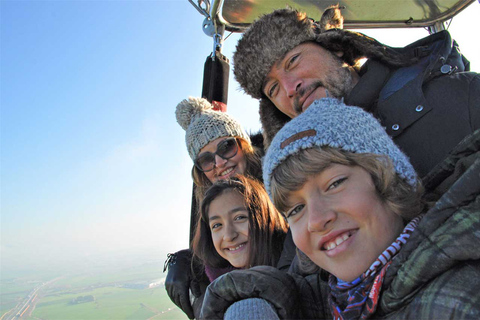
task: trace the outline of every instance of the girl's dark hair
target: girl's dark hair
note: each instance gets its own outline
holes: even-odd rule
[[[262,169],[261,158],[263,153],[263,149],[253,146],[246,140],[240,137],[235,137],[240,148],[241,148],[246,160],[246,166],[244,175],[252,177],[261,181],[262,177]],[[204,196],[206,191],[212,184],[205,174],[195,166],[193,166],[192,171],[192,177],[194,181],[195,185],[195,195],[197,203],[201,202]]]
[[[284,239],[288,228],[287,222],[272,204],[264,188],[262,183],[257,180],[244,176],[240,176],[229,180],[223,180],[216,182],[208,189],[202,202],[200,212],[192,245],[194,255],[198,258],[206,265],[217,268],[222,268],[230,266],[229,262],[220,256],[217,252],[214,246],[208,216],[210,204],[218,197],[227,192],[237,192],[243,197],[246,208],[249,214],[249,242],[250,256],[246,267],[261,265],[275,266],[280,256],[283,246]]]

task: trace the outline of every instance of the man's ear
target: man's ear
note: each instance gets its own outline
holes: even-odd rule
[[[334,52],[333,52],[336,56],[340,58],[344,56],[344,52],[342,51],[336,51]]]

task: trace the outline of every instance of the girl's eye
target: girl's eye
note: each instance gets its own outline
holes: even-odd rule
[[[236,217],[235,216],[235,221],[239,221],[244,220],[248,218],[246,215],[240,215]]]
[[[306,205],[297,205],[299,206],[295,206],[292,210],[288,211],[286,215],[287,219],[292,217],[299,213],[305,206]]]
[[[213,230],[220,227],[222,225],[220,223],[216,223],[212,225],[211,228]]]
[[[345,177],[343,178],[341,178],[336,180],[331,184],[328,186],[327,190],[331,190],[336,188],[340,185],[345,181],[348,179]]]

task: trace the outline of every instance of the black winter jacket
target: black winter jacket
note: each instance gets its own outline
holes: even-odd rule
[[[415,65],[394,70],[375,61],[368,61],[362,69],[360,81],[345,100],[346,104],[359,106],[377,116],[395,142],[409,157],[418,174],[423,177],[447,156],[450,151],[464,138],[480,127],[480,75],[473,72],[465,72],[469,67],[469,63],[460,54],[457,46],[446,30],[429,36],[399,50],[406,54],[421,57],[420,61]]]
[[[417,41],[403,48],[394,49],[408,56],[422,58],[417,64],[399,69],[394,69],[374,60],[369,60],[360,71],[361,79],[344,102],[348,105],[359,106],[375,115],[385,127],[387,132],[408,157],[420,177],[424,177],[438,164],[442,162],[451,150],[464,138],[480,128],[480,74],[469,71],[469,63],[460,53],[456,43],[447,31],[442,31]],[[285,248],[279,263],[279,268],[287,270],[294,256],[295,247],[290,235],[285,241]],[[275,113],[261,122],[265,125],[280,128],[285,119]],[[267,128],[265,132],[277,132]],[[274,136],[265,138],[269,142]]]
[[[385,127],[387,132],[410,159],[412,164],[420,177],[424,176],[438,164],[442,162],[450,151],[465,137],[480,128],[480,74],[469,71],[469,63],[460,53],[456,43],[447,31],[442,31],[417,41],[403,48],[395,48],[385,47],[403,54],[407,59],[416,57],[418,62],[408,67],[394,68],[373,58],[368,60],[359,72],[360,80],[345,99],[346,105],[359,106],[375,115]],[[277,109],[268,99],[264,98],[260,103],[260,112],[266,147],[278,131],[290,119]]]

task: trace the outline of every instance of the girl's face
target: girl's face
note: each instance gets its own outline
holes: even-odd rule
[[[221,152],[220,148],[224,147],[226,140],[231,137],[222,137],[212,141],[200,150],[199,154],[197,158],[201,157],[203,153],[209,152],[215,155],[215,165],[213,169],[204,173],[208,180],[213,183],[216,181],[224,179],[229,179],[239,174],[244,174],[246,169],[246,159],[242,150],[239,142],[238,145],[238,150],[234,156],[230,158],[226,159],[223,158],[218,155],[218,152]]]
[[[384,250],[396,239],[403,229],[403,219],[388,209],[378,196],[370,174],[361,167],[333,164],[322,172],[309,178],[305,184],[298,190],[290,193],[288,197],[286,214],[296,246],[310,258],[317,265],[344,281],[352,281],[365,272]]]
[[[209,225],[212,235],[212,240],[215,248],[219,255],[231,263],[231,265],[237,268],[244,268],[247,264],[249,260],[249,247],[248,243],[249,239],[249,214],[245,206],[243,198],[239,193],[233,190],[227,190],[212,201],[210,204],[208,213]]]

